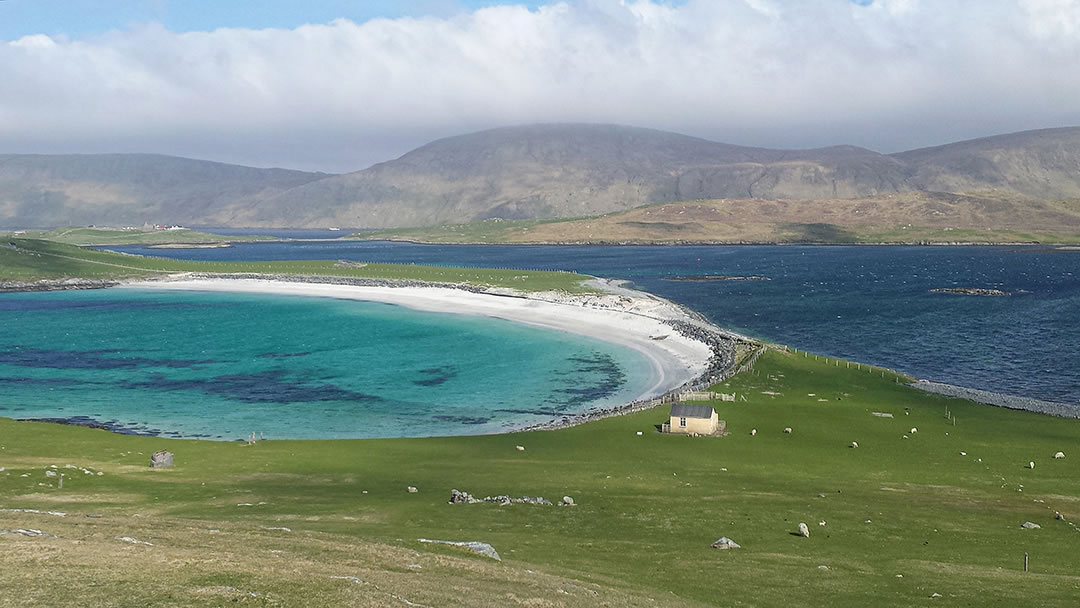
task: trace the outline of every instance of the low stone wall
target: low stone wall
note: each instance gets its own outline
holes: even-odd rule
[[[967,388],[924,380],[919,380],[910,386],[927,392],[974,401],[979,403],[1012,409],[1023,410],[1052,416],[1068,418],[1080,418],[1080,406],[1072,406],[1065,404],[1009,395],[987,391]]]

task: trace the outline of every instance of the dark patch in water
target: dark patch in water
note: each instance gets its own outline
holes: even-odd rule
[[[589,356],[579,356],[569,357],[568,361],[575,364],[574,368],[569,376],[568,380],[572,382],[573,374],[587,374],[600,377],[595,379],[590,379],[575,386],[557,389],[552,392],[566,395],[566,399],[559,399],[548,401],[556,408],[561,410],[570,407],[583,405],[615,394],[625,384],[625,374],[610,355],[594,353]]]
[[[490,421],[492,419],[485,417],[455,416],[451,415],[436,415],[431,417],[433,419],[448,422],[458,423],[468,425],[477,425],[484,424]]]
[[[85,416],[72,416],[67,417],[25,418],[17,419],[26,422],[44,422],[100,429],[126,435],[149,436],[162,436],[162,430],[141,425],[121,423],[115,420],[101,421]]]
[[[22,346],[14,346],[0,352],[0,364],[37,368],[99,370],[132,369],[146,367],[188,368],[217,362],[210,360],[181,360],[155,359],[123,354],[131,351],[115,350],[70,350],[44,349]],[[109,355],[124,355],[119,357]]]
[[[226,375],[203,379],[170,379],[158,373],[146,381],[123,383],[124,387],[168,391],[191,390],[246,403],[285,403],[339,401],[378,401],[379,397],[349,390],[330,384],[308,384],[289,380],[285,370],[270,370],[251,374]]]
[[[278,359],[300,357],[307,356],[313,353],[309,351],[304,351],[306,352],[284,353],[265,353],[258,355],[259,358],[270,359]]]
[[[457,376],[458,372],[454,366],[448,365],[420,370],[420,374],[427,376],[419,380],[414,380],[413,384],[421,386],[437,386],[443,384]]]

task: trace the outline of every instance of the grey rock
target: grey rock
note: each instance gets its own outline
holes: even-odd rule
[[[741,548],[741,546],[731,539],[727,537],[722,537],[710,545],[714,548],[723,550],[730,549],[734,549]]]
[[[172,467],[174,463],[174,457],[172,453],[165,450],[161,450],[156,452],[152,455],[150,467],[155,468],[165,468]]]
[[[495,549],[488,543],[477,541],[456,541],[438,540],[421,538],[417,540],[422,543],[427,543],[442,544],[467,548],[477,554],[494,559],[501,562],[501,558]]]
[[[1027,529],[1040,529],[1041,527],[1040,525],[1029,521],[1028,522],[1024,522],[1021,526],[1022,528]]]

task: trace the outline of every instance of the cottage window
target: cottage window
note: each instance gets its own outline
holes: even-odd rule
[[[680,417],[680,427],[686,427],[687,425],[687,419],[684,417]]]

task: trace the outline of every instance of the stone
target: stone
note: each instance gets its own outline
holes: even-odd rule
[[[576,504],[573,498],[569,496],[563,496],[559,504],[561,506],[575,506]]]
[[[418,489],[416,487],[412,486],[408,486],[406,490],[410,493],[417,493],[418,491]]]
[[[803,537],[807,538],[810,536],[810,532],[809,528],[806,523],[798,523],[798,534]]]
[[[449,504],[471,504],[478,501],[466,492],[462,492],[456,489],[452,489]]]
[[[429,543],[442,544],[463,547],[468,549],[479,555],[491,558],[497,561],[501,561],[501,558],[495,549],[488,543],[477,541],[454,541],[438,540],[421,538],[417,540],[422,543]]]
[[[1025,529],[1040,529],[1041,527],[1040,525],[1029,521],[1022,523],[1021,527]]]
[[[930,598],[939,598],[944,597],[940,594],[935,592],[936,593],[931,594]]]
[[[819,565],[817,568],[817,569],[822,570],[830,570],[830,567],[826,565]]]
[[[1054,454],[1053,458],[1056,459],[1063,459],[1066,457],[1065,456],[1064,452],[1060,451],[1059,451]]]
[[[156,451],[152,456],[150,466],[153,468],[168,468],[173,466],[174,462],[174,457],[171,452],[164,450]]]
[[[722,537],[710,545],[714,548],[723,550],[730,549],[737,549],[742,547],[731,539],[727,537]]]

